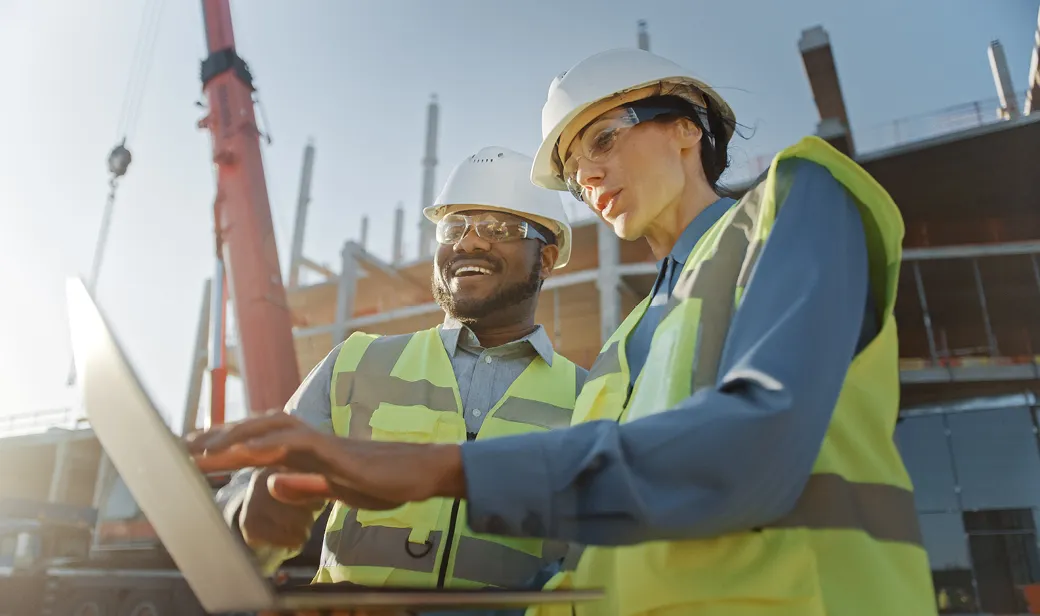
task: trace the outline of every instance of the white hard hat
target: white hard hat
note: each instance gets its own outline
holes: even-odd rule
[[[534,185],[530,182],[531,157],[503,147],[489,146],[462,161],[451,172],[444,187],[431,206],[424,208],[423,213],[429,221],[436,223],[452,212],[470,209],[482,209],[508,212],[542,225],[555,234],[559,252],[555,270],[564,267],[569,260],[571,252],[572,232],[561,202],[557,194]]]
[[[732,136],[735,117],[727,102],[704,82],[694,77],[690,71],[669,60],[637,48],[621,48],[598,53],[583,60],[554,79],[549,88],[547,100],[542,110],[542,143],[535,156],[531,172],[531,181],[538,186],[560,191],[568,190],[554,159],[558,141],[570,122],[588,108],[599,102],[618,97],[618,106],[642,98],[646,93],[626,101],[623,95],[657,84],[688,86],[676,93],[702,106],[705,101],[701,95],[708,97],[712,106],[726,121],[728,136]]]

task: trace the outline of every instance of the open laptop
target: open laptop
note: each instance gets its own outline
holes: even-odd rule
[[[209,485],[190,457],[180,438],[171,432],[141,384],[99,308],[80,279],[70,279],[66,287],[75,363],[87,415],[97,438],[203,607],[209,612],[324,610],[359,608],[394,608],[411,610],[500,608],[595,599],[603,595],[597,590],[542,590],[373,588],[349,584],[318,584],[281,588],[262,575],[250,551],[226,524],[213,500]]]

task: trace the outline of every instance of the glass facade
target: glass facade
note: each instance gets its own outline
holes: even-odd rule
[[[1037,530],[1040,507],[1040,451],[1034,410],[1024,407],[952,412],[904,417],[897,427],[897,442],[914,484],[916,501],[924,542],[930,558],[937,603],[941,614],[1021,614],[1040,613],[1040,553]]]

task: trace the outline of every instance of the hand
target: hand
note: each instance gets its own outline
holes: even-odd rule
[[[314,498],[335,498],[353,507],[373,510],[392,509],[406,502],[421,501],[436,496],[465,498],[465,488],[460,449],[457,445],[428,445],[372,441],[338,437],[320,432],[294,417],[278,411],[191,434],[184,439],[198,467],[204,472],[225,471],[254,466],[279,468],[267,478],[268,491],[282,503]]]
[[[292,494],[274,494],[269,488],[272,469],[262,469],[252,474],[238,518],[239,528],[247,544],[255,547],[266,545],[298,550],[306,543],[315,519],[315,514],[325,506],[326,499],[320,496],[299,496]]]

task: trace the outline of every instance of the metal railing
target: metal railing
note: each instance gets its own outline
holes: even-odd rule
[[[853,127],[853,138],[857,155],[868,155],[885,150],[1006,120],[1001,114],[1000,102],[997,96],[985,99],[959,104],[919,114],[904,117],[859,129]],[[719,181],[728,186],[739,186],[753,180],[767,169],[776,153],[750,155],[737,151],[731,151],[731,165]],[[572,221],[587,219],[593,216],[587,207],[565,195],[565,206]],[[1024,109],[1026,90],[1016,96],[1019,110]]]
[[[1003,116],[998,97],[992,97],[901,118],[852,132],[858,154],[868,154],[1008,120]],[[1016,95],[1019,110],[1023,110],[1026,92],[1024,91]]]
[[[66,408],[64,409],[53,409],[6,415],[0,415],[0,438],[44,432],[53,428],[75,429],[87,427],[87,419],[79,409]]]

